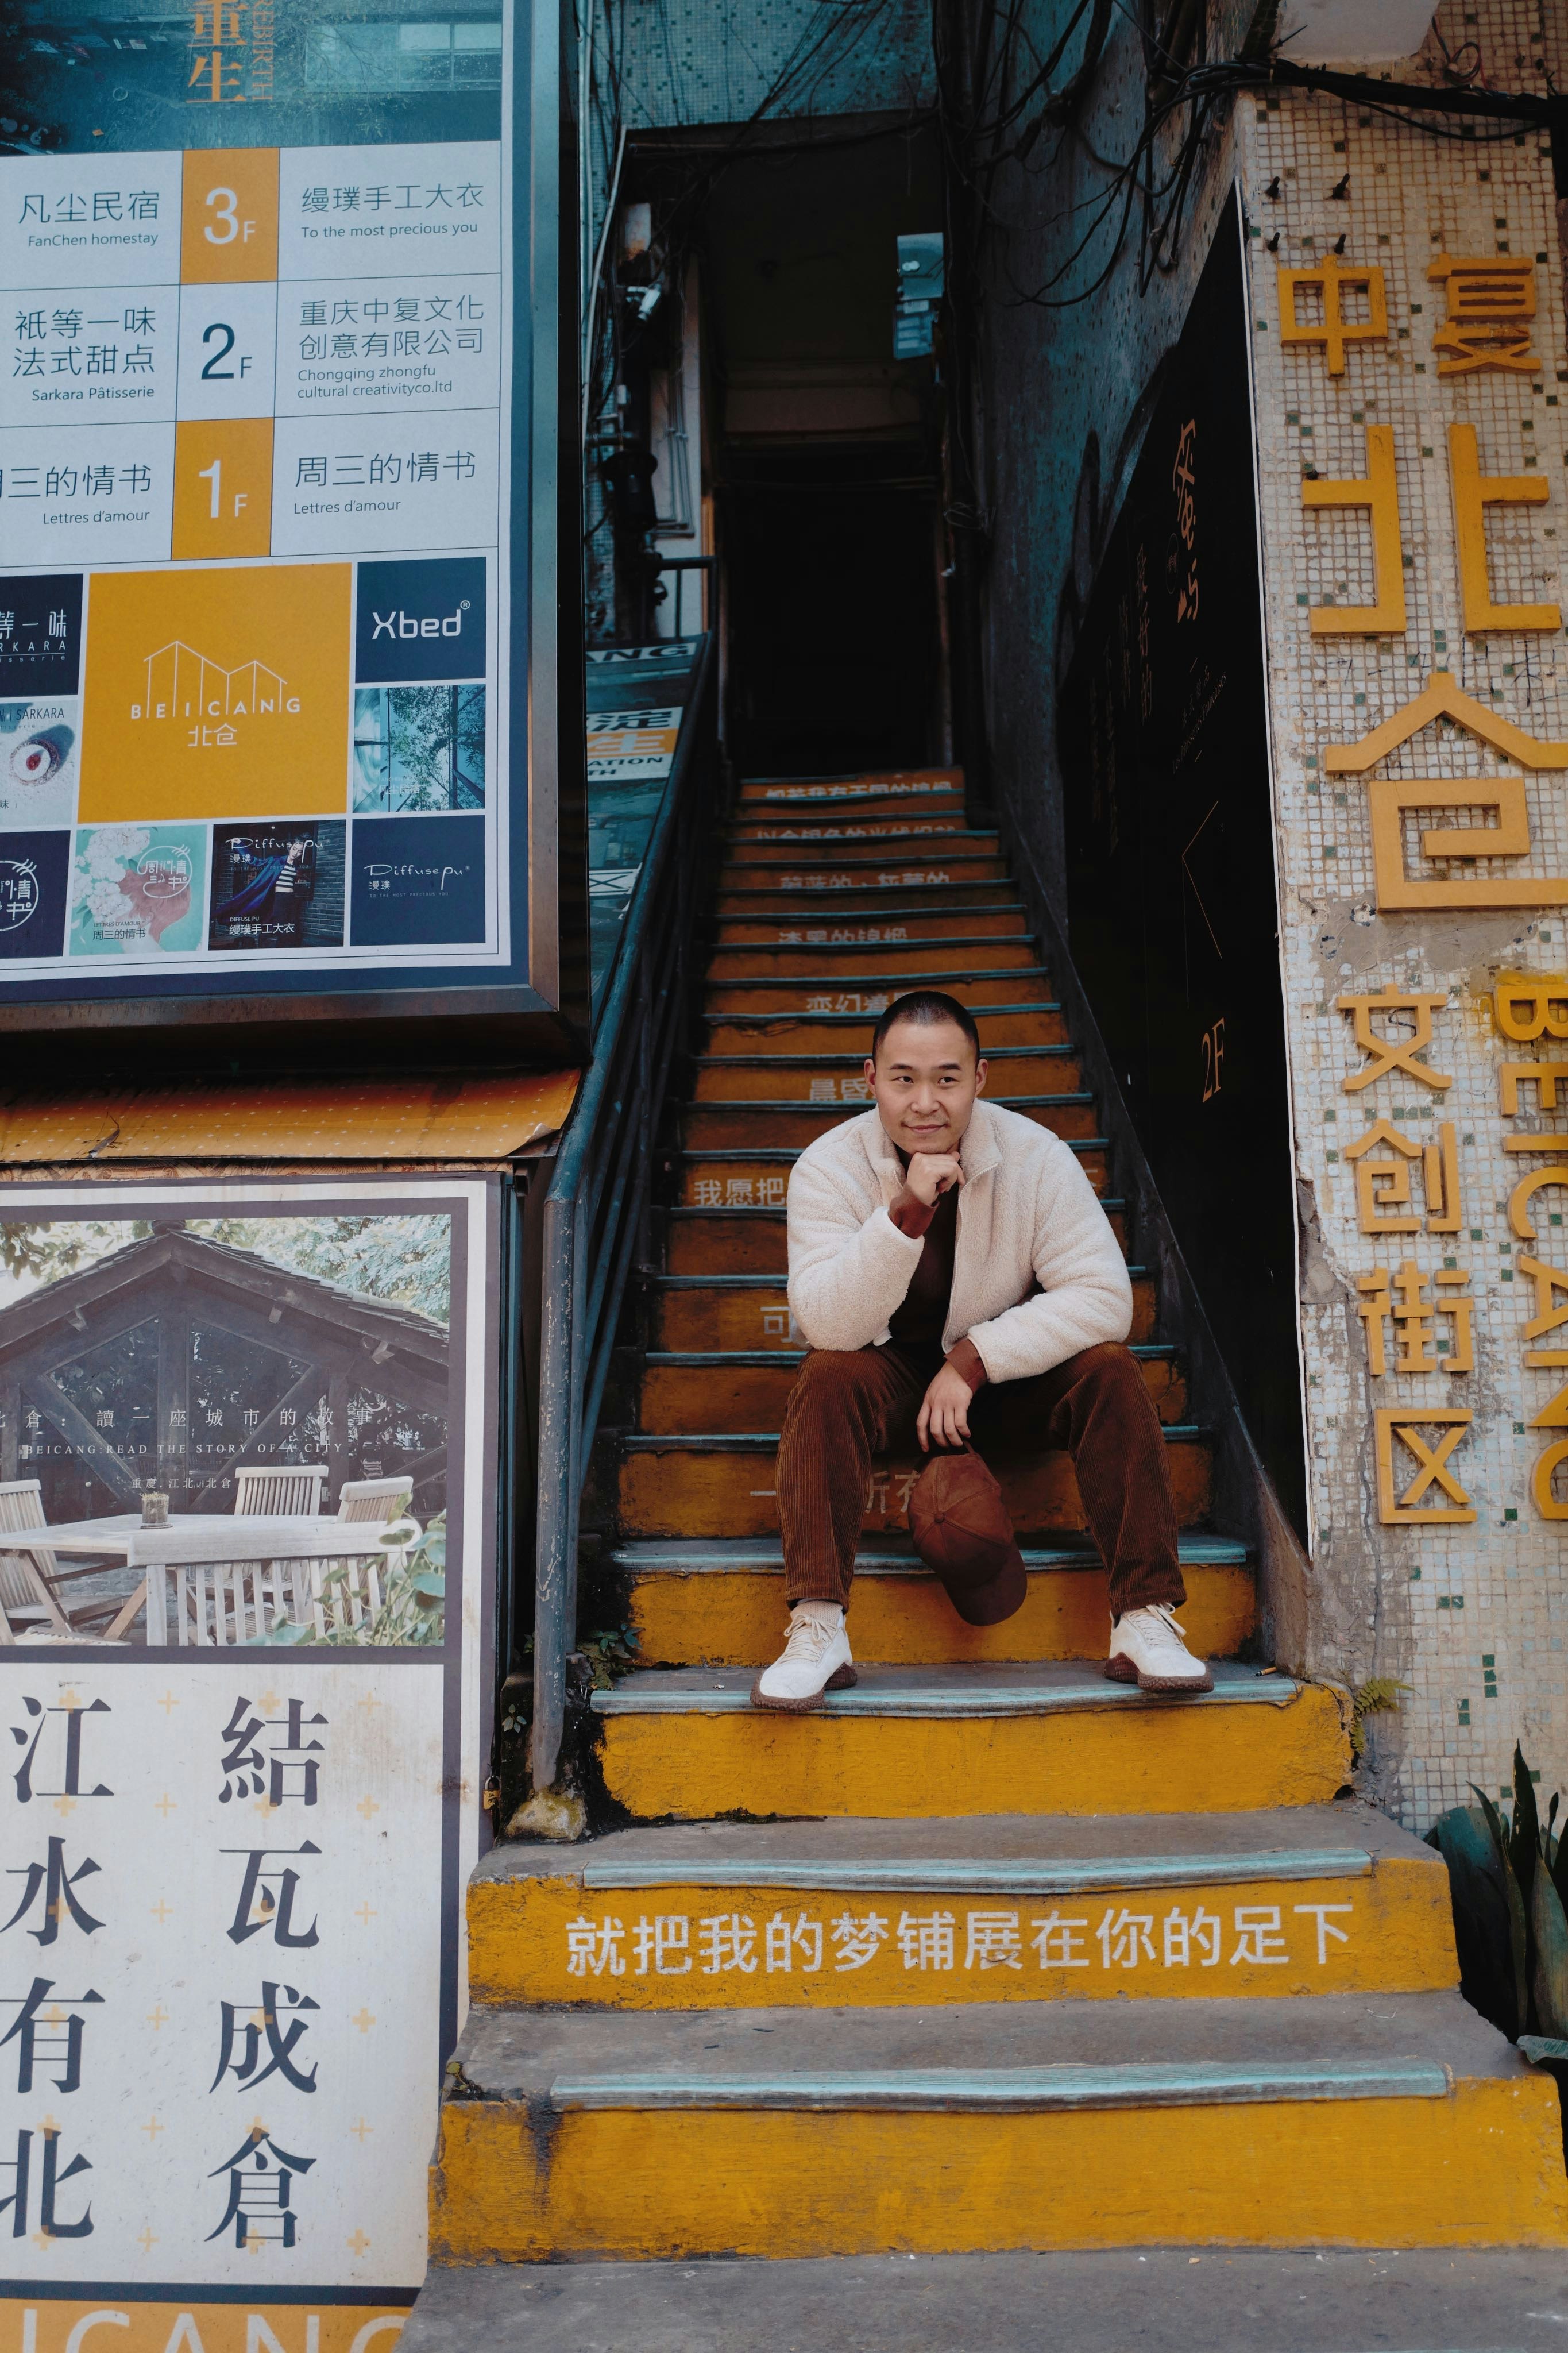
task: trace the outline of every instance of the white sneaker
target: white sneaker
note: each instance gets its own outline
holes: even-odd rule
[[[752,1705],[778,1711],[799,1713],[820,1707],[827,1691],[853,1686],[858,1683],[842,1609],[830,1603],[795,1604],[786,1645],[779,1658],[758,1675],[751,1690]]]
[[[1142,1691],[1163,1693],[1211,1691],[1215,1686],[1211,1671],[1185,1649],[1182,1630],[1170,1605],[1152,1605],[1129,1610],[1113,1621],[1106,1674],[1109,1679],[1136,1683]]]

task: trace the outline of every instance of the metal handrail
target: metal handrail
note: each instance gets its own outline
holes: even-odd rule
[[[612,965],[605,1001],[595,1028],[594,1060],[565,1132],[543,1207],[532,1716],[529,1775],[535,1794],[554,1785],[564,1726],[566,1661],[575,1641],[579,1505],[622,1304],[648,1196],[657,1128],[673,1057],[685,1033],[694,922],[717,845],[713,814],[712,636],[699,655],[672,770]]]

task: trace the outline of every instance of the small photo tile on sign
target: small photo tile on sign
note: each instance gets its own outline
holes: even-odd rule
[[[212,860],[212,901],[208,944],[213,950],[271,951],[342,945],[343,940],[345,826],[342,821],[305,819],[214,827]]]
[[[362,563],[357,566],[353,678],[359,684],[483,680],[486,670],[486,565],[482,556]]]
[[[69,831],[0,832],[0,959],[59,956],[63,949],[70,846]]]
[[[358,687],[354,690],[353,807],[357,815],[482,810],[485,804],[486,689],[482,683]]]
[[[25,575],[0,577],[0,695],[33,698],[51,694],[75,695],[79,682],[83,579],[79,574]]]
[[[441,816],[358,819],[353,827],[351,943],[357,947],[482,943],[485,935],[485,825],[482,818]]]
[[[0,702],[0,835],[9,830],[70,826],[76,812],[77,757],[80,722],[75,696]]]
[[[127,823],[78,828],[71,887],[69,951],[73,956],[126,955],[143,958],[197,951],[202,945],[206,849],[205,827],[186,824]]]

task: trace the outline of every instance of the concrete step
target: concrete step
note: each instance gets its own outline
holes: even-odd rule
[[[804,1053],[784,1049],[770,1052],[705,1053],[696,1066],[695,1102],[856,1100],[865,1109],[870,1098],[863,1070],[870,1027],[861,1022],[858,1039],[847,1039],[834,1050]],[[990,1086],[1003,1101],[1025,1094],[1064,1096],[1079,1094],[1081,1074],[1075,1050],[1068,1042],[987,1046]],[[825,1097],[820,1090],[830,1085],[835,1092]],[[1092,1106],[1093,1098],[1086,1093],[1081,1100]]]
[[[756,1352],[798,1348],[798,1342],[791,1342],[785,1286],[783,1278],[742,1274],[731,1276],[662,1276],[653,1279],[655,1346],[661,1352]],[[1131,1269],[1133,1289],[1133,1342],[1152,1341],[1156,1305],[1153,1279],[1140,1267]]]
[[[891,972],[843,975],[818,972],[796,977],[763,976],[710,981],[705,998],[705,1018],[760,1018],[772,1015],[837,1015],[876,1018],[894,997],[926,985],[944,991],[973,1009],[1026,1003],[1055,1016],[1061,1010],[1051,997],[1049,975],[1042,966],[1005,966],[963,974],[930,968],[902,974]]]
[[[679,1156],[679,1201],[686,1208],[712,1208],[725,1203],[732,1207],[783,1207],[786,1198],[788,1171],[799,1153],[794,1147],[755,1147],[749,1150],[706,1149],[688,1151]],[[1109,1146],[1105,1138],[1068,1139],[1069,1144],[1095,1190],[1105,1199],[1109,1182]]]
[[[776,815],[751,809],[720,828],[725,846],[751,855],[754,846],[769,845],[769,855],[798,854],[802,844],[809,850],[824,845],[831,856],[834,845],[858,846],[934,840],[946,841],[956,836],[977,842],[995,842],[999,838],[994,828],[971,826],[961,806],[946,805],[940,811],[906,805],[896,813],[873,816],[854,804],[825,813],[816,810]]]
[[[856,1688],[831,1694],[822,1710],[798,1717],[755,1710],[749,1701],[753,1667],[639,1672],[592,1700],[603,1722],[602,1767],[609,1795],[637,1820],[710,1820],[723,1816],[955,1818],[1026,1811],[1082,1815],[1240,1811],[1329,1802],[1349,1778],[1349,1749],[1335,1694],[1256,1669],[1216,1662],[1212,1694],[1156,1698],[1107,1679],[1096,1664],[1052,1662],[865,1668]]]
[[[956,910],[925,906],[847,910],[840,906],[784,909],[780,914],[749,913],[729,915],[717,923],[716,945],[720,952],[709,973],[724,970],[722,951],[743,947],[802,947],[820,960],[825,951],[836,959],[860,947],[884,949],[915,942],[928,943],[932,958],[943,949],[976,943],[988,950],[993,941],[1027,938],[1023,908],[1005,900]],[[971,955],[963,963],[979,961]]]
[[[1166,2243],[1564,2245],[1568,2216],[1555,2087],[1455,1993],[1121,2002],[1109,2052],[1104,2011],[1093,2001],[843,2009],[587,2014],[478,2008],[469,2015],[442,2105],[430,2200],[435,2263],[601,2256],[817,2255],[924,2251]]]
[[[868,1108],[866,1094],[850,1092],[854,1087],[865,1088],[865,1081],[851,1071],[820,1081],[825,1092],[829,1083],[837,1087],[838,1100],[811,1101],[803,1089],[796,1099],[759,1097],[704,1101],[684,1106],[680,1117],[682,1144],[687,1150],[736,1151],[757,1144],[798,1151],[843,1118],[858,1115]],[[999,1084],[992,1099],[1047,1127],[1066,1140],[1088,1141],[1096,1137],[1095,1098],[1083,1090],[1019,1095],[1007,1095]]]
[[[948,933],[957,924],[975,929],[972,918],[994,913],[1022,913],[1005,878],[969,875],[949,869],[946,862],[921,862],[905,867],[888,866],[881,880],[874,868],[866,870],[865,880],[846,871],[842,883],[833,882],[826,873],[792,887],[783,876],[756,885],[721,884],[716,906],[721,923],[727,918],[749,919],[770,913],[804,923],[844,922],[861,915],[883,923],[917,917],[940,907]]]
[[[623,1535],[750,1536],[777,1531],[776,1433],[716,1432],[675,1435],[631,1434],[623,1439],[617,1482],[618,1523]],[[1071,1460],[1065,1451],[1047,1450],[1023,1461],[995,1457],[993,1462],[1015,1528],[1020,1538],[1084,1526],[1083,1507]],[[1179,1525],[1191,1528],[1207,1521],[1212,1501],[1212,1442],[1208,1431],[1185,1424],[1163,1429]],[[892,1457],[874,1473],[863,1525],[868,1533],[889,1533],[906,1528],[908,1499],[921,1463],[914,1454]]]
[[[651,2010],[906,2005],[917,2003],[1258,1997],[1272,2000],[1322,1993],[1448,1990],[1458,1979],[1447,1869],[1433,1851],[1370,1806],[1346,1803],[1242,1814],[1090,1820],[1007,1815],[968,1824],[868,1820],[625,1830],[565,1851],[529,1842],[499,1846],[479,1863],[467,1891],[470,1995],[475,2000]],[[845,1916],[881,1923],[861,1949],[835,1930]]]
[[[769,1014],[762,1012],[706,1017],[707,1050],[711,1055],[765,1057],[844,1053],[863,1060],[868,1052],[873,1022],[900,991],[883,991],[875,1008],[832,1009],[831,1001],[814,1009]],[[1047,999],[974,1007],[984,1055],[991,1057],[1000,1050],[1035,1049],[1048,1044],[1069,1048],[1068,1031],[1060,1006]]]
[[[721,829],[725,847],[723,872],[730,873],[738,863],[758,864],[766,868],[798,866],[805,857],[813,862],[886,863],[890,850],[900,859],[934,855],[945,861],[950,855],[999,857],[999,835],[995,829],[969,828],[956,813],[931,819],[888,818],[856,821],[845,819],[731,824]]]
[[[679,1207],[667,1211],[667,1268],[671,1273],[692,1274],[739,1272],[772,1273],[782,1278],[786,1262],[785,1209],[742,1206],[732,1208]],[[1126,1252],[1124,1204],[1104,1203],[1109,1219]]]
[[[646,1357],[640,1389],[637,1428],[645,1433],[667,1433],[699,1429],[748,1430],[778,1428],[803,1356],[800,1351],[755,1351],[655,1352]],[[1188,1419],[1186,1385],[1167,1344],[1141,1344],[1141,1366],[1146,1386],[1163,1422],[1176,1424]]]
[[[953,1612],[941,1586],[914,1554],[907,1535],[866,1539],[857,1556],[851,1635],[857,1660],[877,1664],[919,1665],[1105,1658],[1109,1622],[1108,1577],[1088,1536],[1068,1532],[1023,1548],[1028,1594],[1019,1612],[998,1627],[969,1627]],[[777,1653],[788,1621],[778,1540],[678,1538],[630,1541],[616,1547],[612,1560],[630,1587],[630,1618],[643,1666],[756,1666]],[[1234,1656],[1254,1630],[1257,1598],[1245,1546],[1235,1540],[1189,1531],[1180,1541],[1187,1599],[1180,1616],[1190,1642],[1205,1658]]]
[[[904,926],[892,926],[896,939],[881,925],[814,926],[810,940],[795,930],[773,934],[767,944],[718,945],[706,976],[710,990],[738,981],[770,979],[792,984],[803,976],[814,986],[833,985],[856,989],[915,985],[916,979],[955,988],[958,980],[938,981],[935,976],[942,972],[961,977],[983,968],[989,973],[1037,971],[1034,946],[1025,934],[1021,914],[1005,936],[994,931],[952,935],[938,923],[911,936]],[[829,937],[829,933],[864,933],[864,937]]]
[[[1438,2346],[1471,2353],[1560,2346],[1568,2311],[1560,2253],[1461,2247],[1227,2249],[1222,2234],[1217,2248],[1192,2255],[1185,2246],[1084,2252],[872,2255],[760,2263],[743,2255],[685,2262],[494,2263],[433,2266],[405,2327],[399,2353],[910,2353],[1008,2352],[1040,2342],[1043,2316],[1071,2316],[1070,2353],[1126,2353],[1137,2346],[1173,2353],[1356,2353]]]
[[[956,888],[979,882],[1005,887],[1008,870],[991,836],[973,847],[967,835],[914,837],[908,848],[896,843],[879,854],[867,854],[867,845],[854,843],[814,853],[795,843],[792,857],[755,859],[746,856],[744,845],[727,853],[720,865],[720,897],[754,892],[817,894],[942,884]]]

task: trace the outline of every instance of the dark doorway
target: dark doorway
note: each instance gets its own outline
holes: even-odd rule
[[[878,116],[763,126],[720,126],[638,140],[627,185],[684,234],[700,264],[703,311],[705,472],[712,489],[715,544],[721,559],[728,750],[742,774],[795,775],[918,765],[948,757],[940,575],[940,355],[894,358],[897,237],[942,227],[940,158],[931,127]]]
[[[935,485],[912,470],[920,452],[854,445],[822,449],[731,448],[722,520],[730,602],[731,728],[735,759],[742,773],[790,776],[917,765],[938,755],[932,691],[937,659]]]

